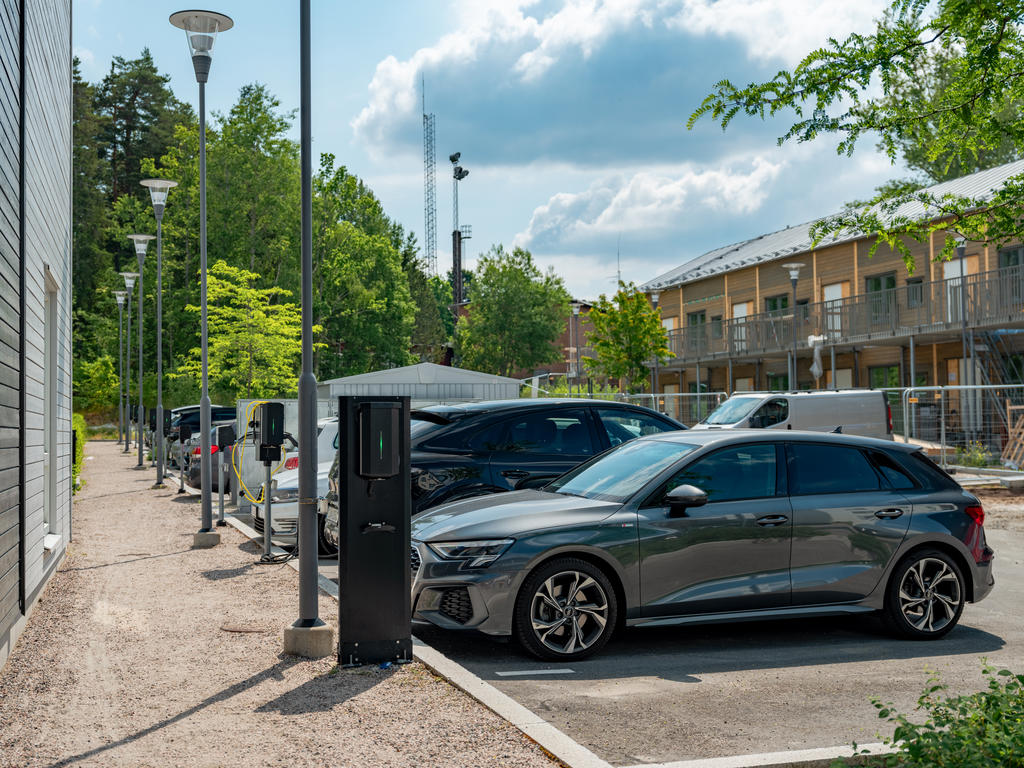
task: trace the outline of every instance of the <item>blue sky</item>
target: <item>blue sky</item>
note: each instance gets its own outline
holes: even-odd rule
[[[775,142],[784,125],[738,118],[725,134],[707,120],[688,132],[684,122],[713,84],[725,76],[739,84],[769,77],[830,37],[868,31],[885,4],[882,0],[390,0],[375,3],[313,0],[313,152],[331,152],[372,187],[390,216],[423,238],[421,78],[426,81],[427,110],[436,114],[438,255],[440,269],[450,266],[451,192],[449,153],[459,150],[470,175],[460,186],[460,221],[474,228],[466,248],[469,261],[495,243],[528,247],[542,266],[556,269],[576,297],[591,298],[613,290],[618,246],[624,279],[641,283],[709,249],[833,212],[846,200],[865,196],[883,180],[906,174],[864,142],[852,158],[838,157],[830,140],[779,148]],[[232,16],[236,27],[218,38],[207,96],[208,109],[227,112],[245,83],[264,82],[287,109],[298,107],[298,4],[265,0],[224,0],[209,8]],[[87,80],[100,81],[115,54],[133,58],[147,45],[180,99],[196,103],[197,91],[182,32],[168,25],[167,16],[185,7],[158,0],[76,0],[73,42]]]

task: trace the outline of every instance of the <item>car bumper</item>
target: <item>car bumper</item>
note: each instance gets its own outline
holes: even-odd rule
[[[985,546],[981,559],[974,564],[973,571],[973,598],[971,602],[977,602],[985,598],[992,590],[995,584],[993,571],[994,557],[994,551]]]
[[[274,535],[289,536],[294,536],[297,531],[298,509],[298,501],[292,502],[277,502],[271,504],[271,530]],[[254,518],[262,523],[264,515],[263,504],[253,505],[252,514]]]
[[[491,635],[511,635],[515,595],[518,589],[519,570],[505,572],[495,564],[487,568],[463,570],[459,562],[441,560],[425,544],[414,541],[412,545],[419,555],[420,564],[412,579],[413,624],[430,624],[444,629],[476,631]]]

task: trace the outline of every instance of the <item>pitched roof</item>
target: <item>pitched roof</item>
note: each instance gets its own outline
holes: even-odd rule
[[[812,251],[811,227],[819,219],[783,229],[709,251],[643,284],[641,290],[650,291],[698,281],[705,278],[786,256]],[[934,185],[923,190],[937,197],[952,195],[983,199],[989,197],[1011,177],[1024,173],[1024,159]],[[901,205],[893,215],[898,217],[919,218],[930,215],[938,215],[937,211],[933,212],[916,200]],[[863,235],[846,234],[824,238],[817,247],[860,239]]]

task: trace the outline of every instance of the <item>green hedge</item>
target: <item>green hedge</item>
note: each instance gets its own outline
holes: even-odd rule
[[[85,443],[88,438],[87,428],[84,416],[81,414],[73,414],[72,423],[72,428],[77,437],[74,453],[72,471],[73,487],[77,490],[79,486],[78,480],[81,470],[84,457],[84,451]]]

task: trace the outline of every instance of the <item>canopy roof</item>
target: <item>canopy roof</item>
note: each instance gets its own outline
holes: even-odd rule
[[[320,382],[318,386],[318,398],[333,398],[344,395],[373,396],[397,396],[406,395],[417,401],[451,402],[455,401],[509,399],[518,397],[521,385],[520,380],[430,363],[421,363],[415,365],[372,372]]]

